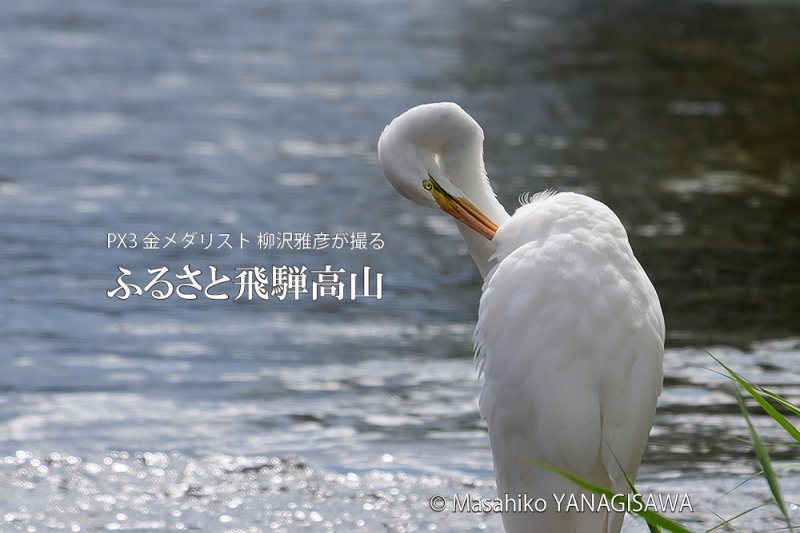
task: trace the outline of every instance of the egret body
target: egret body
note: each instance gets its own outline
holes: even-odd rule
[[[552,465],[624,495],[630,491],[626,478],[635,479],[652,424],[661,387],[665,329],[657,292],[634,255],[621,222],[607,206],[584,195],[572,193],[539,193],[509,216],[495,197],[485,173],[482,154],[483,132],[479,125],[455,103],[421,104],[399,116],[384,129],[377,147],[385,176],[400,194],[422,205],[441,208],[454,217],[484,281],[475,336],[475,350],[483,381],[479,404],[481,416],[487,420],[499,497],[545,498],[547,511],[540,513],[503,513],[503,522],[507,532],[578,533],[614,533],[620,531],[624,513],[565,511],[568,500],[586,494],[571,482],[540,467],[537,462]],[[563,512],[557,512],[557,499],[561,499]]]

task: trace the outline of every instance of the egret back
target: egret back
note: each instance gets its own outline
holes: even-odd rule
[[[624,229],[616,215],[604,204],[575,193],[536,196],[500,227],[493,241],[497,245],[496,265],[485,278],[476,331],[476,354],[484,377],[479,409],[488,422],[499,494],[546,499],[548,512],[503,515],[507,531],[587,532],[619,532],[624,515],[584,512],[556,513],[556,498],[582,493],[575,485],[536,466],[537,461],[553,465],[620,493],[629,492],[625,476],[635,478],[652,424],[658,397],[661,391],[664,342],[664,323],[659,301],[653,286],[633,254]]]

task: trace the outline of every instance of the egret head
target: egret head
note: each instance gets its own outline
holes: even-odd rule
[[[400,194],[420,205],[441,209],[488,239],[493,237],[498,227],[467,196],[454,182],[460,178],[453,173],[483,176],[482,148],[483,132],[479,125],[457,105],[452,103],[438,103],[418,106],[407,111],[392,121],[384,130],[378,142],[378,153],[386,178]]]

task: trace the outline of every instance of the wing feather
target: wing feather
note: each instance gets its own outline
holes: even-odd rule
[[[655,291],[630,250],[626,238],[623,246],[609,246],[609,241],[567,231],[521,245],[503,259],[486,278],[475,336],[476,356],[484,377],[479,410],[488,422],[500,494],[540,491],[556,487],[575,493],[575,487],[564,486],[533,465],[535,461],[543,461],[624,493],[628,490],[617,460],[631,479],[635,477],[652,423],[662,380],[663,320]],[[566,518],[539,516],[519,527],[561,527],[558,521]],[[613,516],[607,531],[618,531],[622,521]],[[595,522],[585,526],[594,533],[599,530]],[[584,516],[578,521],[592,521]]]

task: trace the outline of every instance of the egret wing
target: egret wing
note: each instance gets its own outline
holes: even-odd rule
[[[485,281],[476,331],[476,352],[484,380],[480,401],[481,414],[488,422],[499,489],[508,492],[557,489],[575,492],[573,487],[556,481],[535,466],[536,461],[545,462],[621,492],[628,491],[617,460],[631,479],[635,477],[652,423],[662,380],[663,321],[656,293],[629,248],[593,245],[592,238],[583,239],[570,232],[521,245],[496,266]],[[617,524],[609,524],[609,532],[618,530]]]

